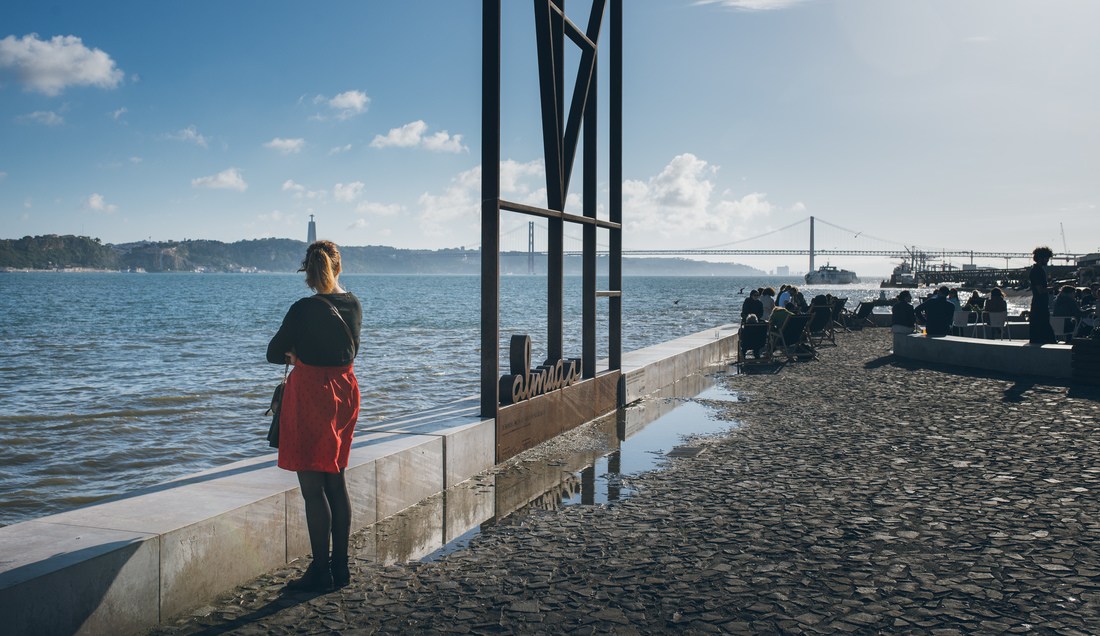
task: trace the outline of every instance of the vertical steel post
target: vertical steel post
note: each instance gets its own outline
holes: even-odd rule
[[[500,26],[500,0],[483,0],[482,113],[482,137],[481,162],[482,168],[481,217],[481,416],[496,418],[499,403],[498,392],[499,340],[499,257],[500,197],[500,53],[501,49]]]
[[[583,228],[582,269],[582,377],[591,378],[596,376],[596,297],[597,275],[597,230],[594,223],[586,223]],[[593,73],[590,77],[588,85],[588,95],[583,115],[583,152],[582,167],[583,183],[582,196],[584,217],[595,219],[597,215],[597,74]]]
[[[548,220],[548,298],[547,343],[549,360],[563,359],[564,301],[564,221],[558,218]],[[553,58],[554,113],[557,124],[556,135],[556,157],[558,179],[555,192],[548,205],[550,209],[564,211],[565,202],[562,143],[562,136],[564,132],[564,22],[565,0],[551,0],[558,8],[559,12],[551,12],[551,35]]]
[[[622,0],[610,0],[610,48],[609,135],[609,220],[614,223],[622,223],[622,31]],[[613,370],[621,369],[622,327],[622,295],[609,297],[609,367]],[[610,229],[609,234],[609,290],[622,292],[622,229]]]

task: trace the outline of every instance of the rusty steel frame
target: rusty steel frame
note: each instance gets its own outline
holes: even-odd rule
[[[593,0],[587,28],[583,31],[565,15],[564,0],[533,0],[534,9],[547,196],[546,209],[501,199],[500,185],[501,59],[501,0],[483,0],[482,92],[481,415],[495,418],[499,407],[499,368],[500,212],[509,211],[548,219],[547,274],[547,356],[549,360],[563,359],[563,309],[564,223],[582,225],[582,378],[596,376],[596,299],[609,299],[608,326],[609,370],[621,369],[622,223],[622,0]],[[599,38],[605,13],[609,19],[609,167],[610,195],[608,220],[597,219],[597,67]],[[581,134],[584,140],[582,162],[582,215],[568,214],[564,209]],[[566,39],[581,50],[569,111],[565,110],[565,80],[564,55]],[[597,229],[609,231],[609,273],[607,290],[597,290]]]

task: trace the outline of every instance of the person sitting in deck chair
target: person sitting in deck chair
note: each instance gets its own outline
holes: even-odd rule
[[[784,307],[777,305],[773,310],[771,316],[768,321],[769,327],[769,331],[774,332],[781,332],[786,322],[793,314]]]
[[[760,292],[755,289],[750,291],[749,296],[744,300],[741,312],[741,320],[744,323],[749,315],[754,315],[758,320],[762,318],[764,313],[764,306],[760,298]]]
[[[753,352],[754,357],[758,360],[762,359],[764,350],[766,349],[768,342],[767,326],[759,320],[755,314],[751,313],[746,316],[742,324],[739,340],[739,360],[744,361],[746,358],[746,353],[750,348]]]

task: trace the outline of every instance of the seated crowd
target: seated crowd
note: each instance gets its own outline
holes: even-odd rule
[[[1000,288],[993,288],[986,298],[977,291],[973,291],[964,305],[959,299],[959,290],[941,286],[915,307],[912,306],[912,294],[907,290],[900,291],[892,309],[892,330],[896,333],[911,333],[923,325],[928,336],[945,336],[951,334],[956,325],[956,312],[965,311],[968,325],[990,325],[992,336],[997,337],[1005,324],[1008,308],[1005,295]],[[1067,340],[1075,331],[1078,324],[1082,321],[1088,326],[1094,326],[1096,319],[1098,284],[1090,287],[1077,288],[1067,285],[1062,287],[1051,303],[1050,314],[1053,318],[1063,318],[1067,320],[1065,330]]]
[[[744,336],[740,339],[741,357],[744,358],[748,350],[752,350],[755,357],[760,358],[777,334],[781,334],[791,316],[807,316],[818,311],[829,311],[829,321],[831,325],[834,306],[838,300],[829,294],[815,296],[812,301],[808,303],[803,293],[795,286],[782,285],[777,293],[773,287],[760,288],[751,290],[743,303],[741,310],[741,322]],[[766,325],[766,329],[762,327],[763,337],[758,337],[743,328],[747,325]]]

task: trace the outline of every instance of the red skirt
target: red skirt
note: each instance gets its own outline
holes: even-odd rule
[[[339,367],[321,367],[307,365],[299,361],[293,368],[287,380],[280,413],[280,437],[278,453],[278,467],[292,471],[314,471],[334,473],[347,467],[354,429],[360,408],[360,393],[353,366]]]

